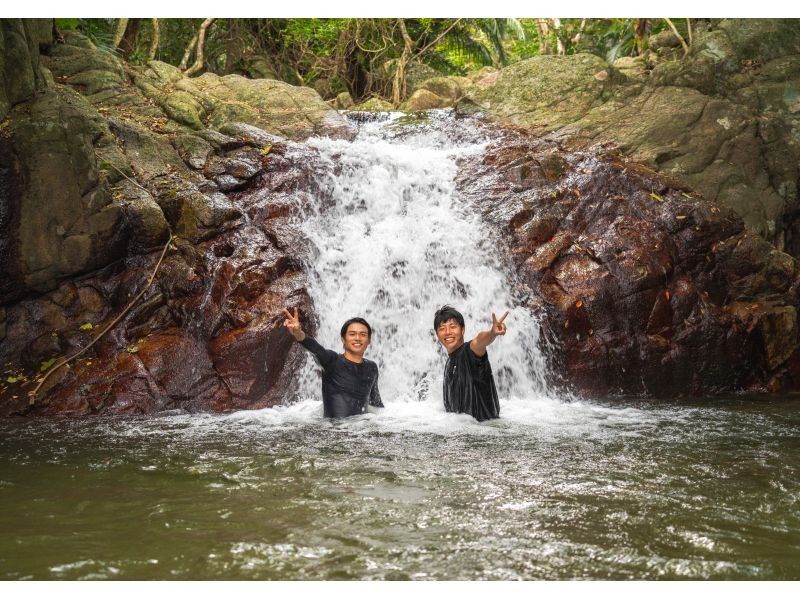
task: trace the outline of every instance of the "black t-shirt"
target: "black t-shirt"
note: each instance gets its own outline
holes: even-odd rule
[[[445,366],[443,390],[444,405],[447,412],[466,413],[472,415],[478,422],[499,417],[499,402],[487,353],[482,357],[475,355],[469,346],[469,341],[465,343],[449,355]]]
[[[378,388],[378,369],[376,363],[366,359],[361,363],[355,363],[348,360],[342,355],[324,348],[312,337],[308,336],[299,343],[315,356],[323,369],[322,380],[322,389],[324,412],[325,417],[339,418],[366,413],[368,404],[377,407],[383,407]]]

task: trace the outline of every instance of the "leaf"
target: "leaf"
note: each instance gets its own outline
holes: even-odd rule
[[[127,346],[126,351],[133,354],[138,352],[140,348],[137,344],[131,344]]]
[[[6,382],[12,384],[17,383],[19,380],[19,378],[14,376],[9,376],[8,378],[7,376]]]
[[[43,372],[47,370],[55,363],[56,359],[57,358],[52,358],[46,361],[45,361],[40,364],[40,371]]]
[[[663,202],[664,201],[662,197],[658,194],[654,192],[651,192],[650,194],[650,198],[654,200],[659,202]]]
[[[266,145],[261,148],[260,153],[260,154],[264,156],[268,155],[271,151],[273,146],[271,145]]]
[[[83,331],[92,330],[93,328],[93,324],[89,322],[88,322],[84,324],[78,328]]]

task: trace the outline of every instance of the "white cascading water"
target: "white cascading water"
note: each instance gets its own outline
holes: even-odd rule
[[[500,316],[508,309],[508,333],[488,348],[502,406],[508,400],[542,397],[546,391],[543,376],[545,362],[537,347],[539,327],[527,309],[515,303],[508,275],[496,253],[496,239],[477,214],[459,201],[455,186],[458,157],[482,151],[487,142],[475,132],[470,143],[454,143],[441,128],[429,124],[397,136],[396,114],[387,121],[363,124],[354,142],[317,137],[307,142],[319,151],[321,160],[316,171],[317,184],[330,199],[317,203],[301,215],[303,231],[314,245],[309,290],[321,323],[316,337],[323,346],[341,352],[340,327],[349,317],[362,316],[373,326],[374,335],[365,357],[377,362],[380,372],[380,392],[387,407],[408,403],[442,405],[442,373],[446,355],[437,342],[433,330],[434,311],[444,303],[456,307],[465,317],[467,340],[491,325],[491,312]],[[311,357],[302,376],[300,397],[320,401],[320,381]],[[432,118],[453,118],[441,113]]]

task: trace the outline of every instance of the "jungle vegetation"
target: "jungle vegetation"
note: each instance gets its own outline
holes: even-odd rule
[[[164,19],[55,19],[59,31],[76,30],[88,36],[100,49],[117,54],[130,63],[143,64],[155,59],[180,67],[188,76],[207,72],[279,79],[295,85],[312,86],[327,100],[346,90],[356,103],[377,96],[397,105],[407,97],[408,71],[422,68],[427,76],[462,75],[485,66],[501,67],[540,54],[596,53],[611,61],[619,57],[640,55],[646,51],[648,36],[669,27],[682,39],[691,41],[691,20],[647,19],[620,19],[456,18],[452,19],[262,18],[221,19],[174,18]]]

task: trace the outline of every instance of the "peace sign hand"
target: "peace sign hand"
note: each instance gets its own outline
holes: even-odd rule
[[[283,325],[287,328],[292,335],[296,340],[301,341],[305,338],[305,335],[300,324],[297,307],[294,307],[294,314],[290,313],[285,307],[283,311],[286,317]]]
[[[497,319],[495,313],[492,313],[492,327],[491,331],[494,336],[500,336],[505,334],[507,330],[506,326],[503,322],[509,314],[509,311],[506,311],[501,318]]]

